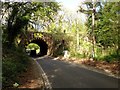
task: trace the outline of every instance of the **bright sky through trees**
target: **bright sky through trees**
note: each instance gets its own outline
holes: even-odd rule
[[[84,1],[82,0],[55,0],[58,2],[62,2],[60,3],[64,5],[62,6],[72,11],[77,11],[78,9],[79,4],[80,6],[81,1]]]
[[[84,0],[56,0],[57,2],[61,2],[60,3],[63,7],[63,11],[64,9],[70,12],[72,13],[70,14],[72,14],[76,17],[81,18],[81,19],[84,23],[86,19],[84,14],[83,13],[79,13],[78,15],[77,11],[79,8],[79,7]]]

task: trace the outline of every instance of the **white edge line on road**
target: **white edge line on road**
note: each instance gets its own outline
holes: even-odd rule
[[[50,83],[46,74],[40,65],[36,60],[34,57],[33,59],[41,70],[42,72],[42,76],[44,80],[45,87],[50,90],[52,90],[52,87]]]

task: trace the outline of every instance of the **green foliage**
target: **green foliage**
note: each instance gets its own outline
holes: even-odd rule
[[[89,39],[90,42],[91,40],[92,33],[95,37],[95,41],[96,43],[94,48],[95,50],[95,58],[98,60],[105,60],[107,61],[118,60],[119,52],[119,47],[120,49],[119,42],[119,36],[120,38],[119,29],[119,24],[120,20],[119,19],[120,15],[119,13],[120,9],[119,4],[120,6],[120,2],[95,2],[95,23],[94,32],[92,32],[92,17],[92,13],[90,9],[93,8],[92,2],[85,2],[84,5],[85,5],[87,9],[85,9],[81,7],[80,7],[79,11],[87,15],[88,16],[86,24],[87,28],[88,35]],[[92,48],[90,44],[89,48]],[[81,47],[85,47],[87,46],[83,46]],[[86,42],[85,43],[86,45]]]
[[[54,56],[63,55],[63,51],[65,50],[69,50],[69,44],[71,40],[71,37],[64,33],[52,33],[52,36],[54,40],[54,48],[55,46],[54,51]]]
[[[119,62],[119,58],[120,56],[114,53],[110,55],[104,57],[103,59],[108,62],[117,61],[118,60]]]
[[[30,43],[26,48],[32,50],[36,50],[41,48],[36,44],[34,43]]]
[[[15,50],[11,49],[13,50],[9,49],[6,48],[6,50],[4,47],[3,53],[2,66],[3,71],[2,69],[2,80],[3,88],[6,87],[12,87],[12,85],[16,82],[18,82],[18,79],[17,79],[20,74],[25,71],[26,71],[26,69],[29,64],[29,59],[25,53],[20,49],[16,48]]]
[[[88,57],[84,54],[76,53],[71,53],[71,56],[70,57],[82,58],[86,58]]]
[[[105,47],[111,46],[109,47],[116,47],[114,46],[118,45],[119,32],[118,33],[119,28],[118,26],[119,22],[120,22],[118,18],[120,17],[120,15],[118,13],[120,9],[118,5],[119,5],[119,2],[112,2],[110,3],[106,3],[103,9],[101,9],[100,14],[101,12],[100,18],[97,24],[97,29],[95,33],[97,37],[96,38],[98,43],[99,43]]]
[[[57,13],[58,9],[60,9],[58,4],[55,2],[5,2],[1,3],[3,4],[2,10],[3,16],[2,14],[2,19],[6,21],[6,23],[3,23],[4,28],[5,26],[3,33],[4,38],[3,43],[7,43],[10,49],[12,45],[14,45],[16,37],[20,34],[24,32],[25,32],[26,32],[28,24],[30,23],[28,22],[34,23],[32,22],[36,22],[36,20],[42,20],[42,22],[48,22],[52,20],[53,22],[53,16]],[[25,34],[27,33],[23,33]]]
[[[17,82],[17,77],[21,72],[25,71],[29,61],[29,59],[25,53],[23,52],[25,51],[24,48],[20,48],[15,42],[21,34],[27,35],[27,29],[30,22],[33,24],[34,23],[38,20],[45,23],[43,24],[49,23],[55,19],[53,17],[58,13],[56,12],[60,9],[58,3],[54,2],[2,2],[2,10],[1,8],[2,14],[2,25],[1,25],[3,33],[2,35],[3,53],[3,74],[2,72],[3,78],[2,76],[3,82],[3,87],[8,86],[12,86],[13,83]],[[35,49],[37,49],[39,48],[35,46]],[[46,25],[45,25],[43,26],[48,26]],[[5,24],[4,22],[5,20]]]

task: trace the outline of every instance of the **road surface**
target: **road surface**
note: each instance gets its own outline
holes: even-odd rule
[[[56,60],[53,59],[55,58],[47,57],[42,57],[44,58],[39,59],[41,58],[36,58],[37,61],[40,65],[46,74],[50,83],[53,89],[54,88],[118,88],[118,79],[116,78],[111,77],[104,74],[98,73],[84,68],[80,66],[74,64],[70,64],[62,61]]]

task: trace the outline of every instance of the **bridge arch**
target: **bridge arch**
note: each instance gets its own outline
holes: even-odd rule
[[[48,55],[48,44],[47,44],[45,40],[44,42],[44,40],[40,38],[41,39],[34,39],[29,42],[29,43],[33,43],[37,44],[40,48],[40,53],[37,55],[40,56]]]
[[[28,32],[26,36],[22,35],[21,38],[22,36],[21,43],[20,41],[21,45],[23,45],[25,47],[29,45],[30,43],[34,43],[38,45],[40,48],[40,55],[39,53],[40,56],[47,55],[52,56],[53,54],[54,45],[54,41],[51,34],[50,34],[43,32]]]

